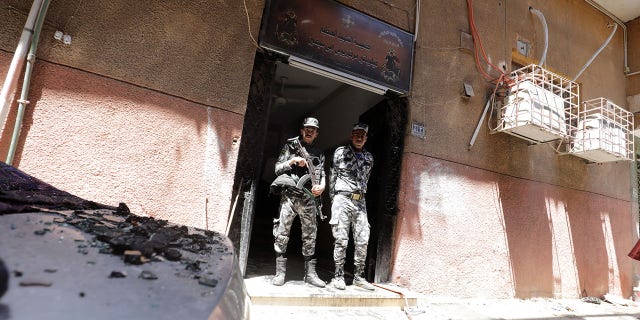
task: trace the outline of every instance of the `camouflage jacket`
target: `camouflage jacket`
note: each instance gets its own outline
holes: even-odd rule
[[[330,179],[330,193],[331,199],[338,192],[366,193],[367,189],[367,185],[374,162],[372,154],[365,149],[360,152],[355,152],[351,145],[345,145],[337,148],[334,153]]]
[[[309,172],[308,167],[301,167],[296,165],[292,166],[289,165],[289,160],[297,156],[303,156],[299,149],[295,140],[299,140],[301,145],[305,148],[310,157],[315,169],[315,180],[312,185],[320,185],[324,187],[325,183],[325,176],[324,167],[325,157],[319,148],[306,144],[303,140],[298,137],[297,137],[286,140],[287,141],[281,150],[279,157],[275,165],[275,174],[278,176],[285,174],[292,176],[295,181]]]

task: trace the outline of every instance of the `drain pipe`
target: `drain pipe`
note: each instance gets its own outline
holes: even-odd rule
[[[36,57],[37,48],[42,27],[50,1],[51,0],[43,0],[42,6],[38,14],[37,20],[34,29],[34,33],[31,41],[31,45],[27,56],[27,60],[20,99],[18,101],[19,104],[13,133],[6,161],[7,164],[12,165],[13,160],[18,142],[18,140],[22,126],[22,122],[26,105],[30,102],[27,100],[30,84],[31,76]]]
[[[548,26],[545,18],[542,12],[530,6],[529,10],[539,18],[543,26],[544,32],[544,48],[543,52],[542,57],[538,65],[539,67],[543,66],[546,60],[549,42],[548,39]]]
[[[590,59],[582,68],[578,73],[572,80],[572,81],[576,81],[577,79],[586,69],[600,53],[608,44],[610,42],[614,35],[617,29],[617,24],[613,24],[614,29],[606,40]]]
[[[23,66],[27,49],[30,44],[37,15],[42,5],[42,0],[34,0],[20,39],[6,77],[4,84],[0,93],[0,129],[4,126],[10,106],[12,101],[9,97],[15,89],[19,76],[19,71]]]
[[[623,31],[623,36],[624,58],[624,72],[627,76],[631,74],[630,69],[628,63],[628,51],[627,28],[625,24],[617,17],[601,6],[593,0],[584,0],[589,4],[595,8],[602,13],[606,15],[613,20],[622,27]],[[637,71],[632,74],[638,73]]]
[[[415,44],[417,40],[419,27],[420,12],[421,8],[421,2],[420,0],[416,0],[416,9],[415,13],[416,17],[415,18],[414,37],[413,41],[414,43]]]

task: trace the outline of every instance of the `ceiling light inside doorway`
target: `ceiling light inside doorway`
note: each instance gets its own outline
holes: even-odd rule
[[[363,79],[354,80],[347,74],[336,70],[332,70],[315,63],[296,57],[290,55],[288,63],[292,66],[301,69],[345,83],[383,96],[389,89],[365,80]]]

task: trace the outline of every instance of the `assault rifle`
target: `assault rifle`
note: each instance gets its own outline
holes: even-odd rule
[[[320,218],[322,220],[326,219],[321,210],[322,206],[321,199],[313,194],[310,189],[304,187],[306,183],[310,180],[312,187],[317,185],[316,168],[309,154],[299,141],[299,138],[293,139],[295,143],[295,147],[299,152],[301,156],[305,159],[306,165],[309,173],[302,176],[298,181],[296,185],[297,188],[302,190],[306,194],[314,200],[315,205],[316,213]]]

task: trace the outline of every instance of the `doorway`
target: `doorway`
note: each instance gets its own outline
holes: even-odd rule
[[[249,160],[254,162],[255,169],[236,170],[236,187],[241,200],[234,210],[236,216],[244,216],[235,222],[230,237],[239,250],[240,255],[245,255],[245,277],[266,276],[275,274],[275,257],[272,231],[273,219],[278,217],[280,196],[269,194],[269,186],[275,178],[274,167],[281,148],[286,140],[297,135],[303,119],[308,116],[316,117],[320,123],[320,134],[315,144],[326,153],[325,171],[328,175],[333,152],[337,147],[348,143],[352,125],[359,121],[370,123],[371,133],[365,148],[371,151],[376,159],[367,197],[371,234],[367,266],[367,279],[381,281],[375,275],[389,269],[375,267],[381,263],[390,263],[390,244],[392,240],[389,228],[395,225],[395,218],[388,216],[395,206],[390,210],[384,202],[390,198],[389,190],[395,191],[391,198],[397,197],[397,186],[387,189],[385,181],[390,177],[384,172],[390,172],[398,176],[404,132],[406,124],[406,99],[386,97],[293,67],[258,52],[254,69],[254,79],[258,70],[262,74],[257,77],[272,78],[261,81],[252,80],[252,85],[264,86],[265,90],[249,90],[254,94],[259,93],[264,97],[257,99],[269,107],[248,104],[242,136],[257,135],[257,139],[242,139],[238,161],[239,166]],[[329,225],[330,207],[327,176],[327,189],[323,195],[323,212],[327,219],[318,222],[318,232],[316,244],[317,270],[320,277],[327,282],[333,275],[333,239]],[[304,266],[301,248],[300,220],[296,218],[292,226],[287,251],[287,280],[303,280]],[[352,271],[352,260],[348,260],[344,270],[349,278]],[[352,259],[354,245],[350,242],[347,256]],[[395,157],[387,155],[391,149],[396,151]],[[379,248],[383,248],[383,258],[378,256]],[[257,101],[250,93],[249,101]],[[257,63],[270,66],[259,68]],[[388,224],[391,219],[393,224],[383,226],[379,224]],[[391,115],[399,119],[386,119]]]

